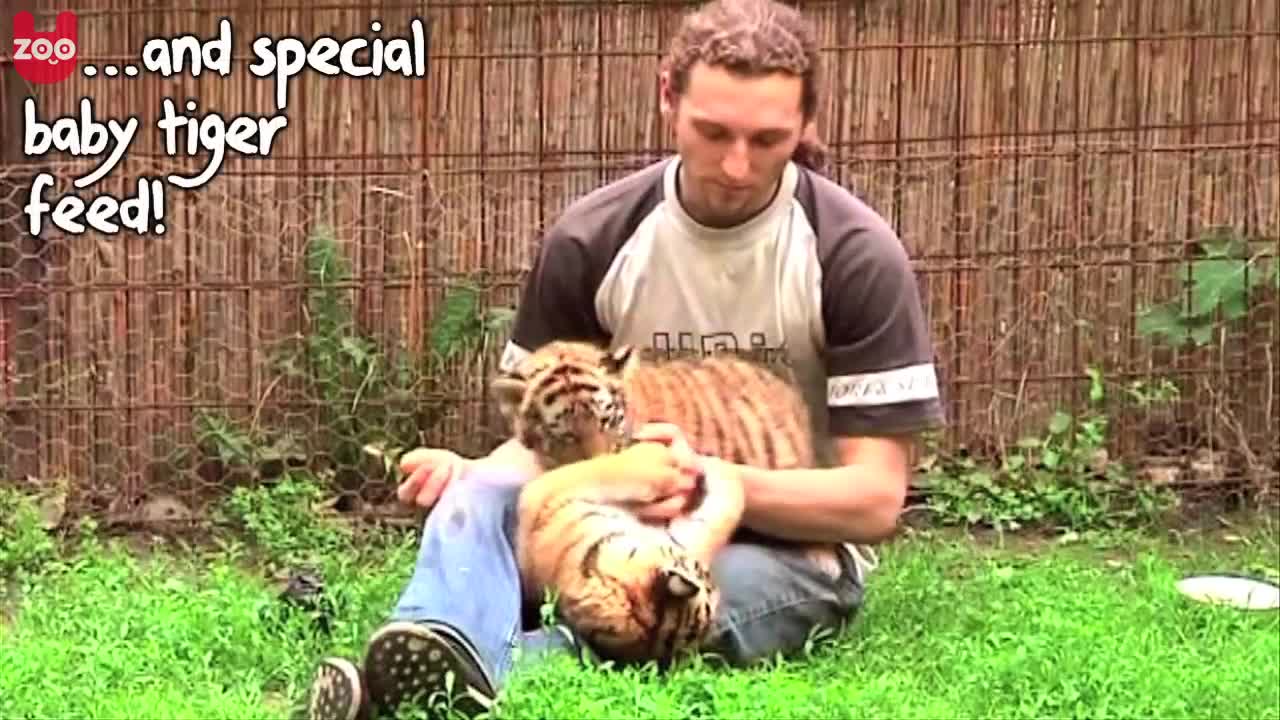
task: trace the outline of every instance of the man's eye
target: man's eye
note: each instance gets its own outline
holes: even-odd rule
[[[727,132],[721,129],[709,128],[702,128],[701,133],[708,139],[714,141],[721,141],[727,139],[729,135]]]

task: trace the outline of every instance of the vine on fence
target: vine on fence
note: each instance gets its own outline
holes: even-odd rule
[[[1052,413],[1042,434],[1024,437],[997,459],[987,460],[964,455],[944,459],[931,454],[922,465],[921,484],[927,489],[929,510],[944,523],[983,524],[1006,530],[1033,524],[1047,524],[1073,530],[1151,519],[1177,501],[1172,490],[1148,481],[1107,454],[1109,420],[1103,406],[1107,391],[1100,371],[1090,367],[1089,407],[1078,417],[1061,410]],[[1206,346],[1247,315],[1263,293],[1280,291],[1280,263],[1275,256],[1276,239],[1245,236],[1230,229],[1216,229],[1196,240],[1199,257],[1181,264],[1176,271],[1189,282],[1179,295],[1142,308],[1138,317],[1138,332],[1161,344]],[[1125,399],[1144,411],[1177,400],[1181,391],[1168,379],[1150,383],[1139,380],[1125,387]]]

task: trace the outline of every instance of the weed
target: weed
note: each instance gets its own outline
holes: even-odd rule
[[[1133,482],[1126,465],[1111,459],[1107,451],[1109,419],[1105,413],[1106,388],[1100,371],[1089,367],[1089,409],[1078,418],[1060,410],[1051,414],[1043,434],[1023,437],[998,460],[986,461],[971,457],[926,460],[920,484],[927,489],[929,510],[943,523],[986,524],[1002,530],[1047,524],[1074,530],[1151,521],[1175,502],[1171,493]],[[1128,386],[1129,396],[1147,404],[1176,395],[1176,386],[1158,384],[1154,392],[1144,384]]]
[[[21,492],[16,489],[0,487],[0,579],[15,578],[37,571],[57,555],[57,546],[48,533],[37,498]]]
[[[353,536],[352,527],[319,511],[318,507],[324,496],[324,489],[314,477],[306,472],[288,472],[278,482],[257,487],[235,487],[214,514],[216,519],[281,565],[314,565],[320,563],[325,556],[335,554],[350,546]]]
[[[501,333],[514,315],[509,308],[481,309],[481,289],[467,281],[454,284],[445,294],[428,330],[428,344],[421,355],[399,346],[387,347],[358,330],[353,303],[348,296],[352,270],[331,227],[318,223],[308,241],[303,276],[308,288],[304,308],[308,331],[272,358],[278,377],[271,385],[298,388],[312,409],[303,430],[237,422],[216,413],[198,413],[197,432],[206,454],[219,460],[225,468],[247,468],[253,476],[274,476],[296,459],[342,490],[353,491],[371,480],[386,480],[394,471],[395,460],[401,452],[420,445],[423,438],[457,400],[442,390],[449,363],[478,349],[493,333]]]

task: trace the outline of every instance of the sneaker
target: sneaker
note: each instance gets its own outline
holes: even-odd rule
[[[419,623],[401,621],[389,623],[374,634],[370,640],[364,664],[369,704],[377,713],[394,714],[398,706],[407,701],[415,701],[427,708],[445,700],[447,673],[453,673],[453,707],[467,716],[473,716],[491,709],[496,693],[478,654],[462,635],[446,625],[431,622]]]
[[[321,662],[313,680],[309,702],[309,720],[367,720],[369,714],[366,701],[366,692],[361,674],[354,664],[342,658],[326,658]]]
[[[869,575],[879,567],[879,559],[874,547],[867,545],[860,545],[852,543],[845,543],[844,545],[854,562],[858,584],[865,584]]]

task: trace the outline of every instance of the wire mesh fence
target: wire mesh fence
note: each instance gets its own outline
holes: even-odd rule
[[[114,518],[135,515],[149,497],[175,498],[193,512],[230,487],[302,467],[325,474],[360,503],[383,503],[394,484],[379,450],[442,444],[472,455],[488,451],[503,433],[484,391],[541,230],[576,196],[671,152],[657,106],[656,66],[687,2],[508,1],[378,5],[226,3],[197,8],[87,1],[76,7],[81,65],[105,70],[43,87],[27,84],[4,57],[0,114],[5,121],[0,201],[0,483],[68,483],[73,508]],[[1131,465],[1146,483],[1220,486],[1229,478],[1275,491],[1280,470],[1277,348],[1280,335],[1280,10],[1274,2],[1239,0],[1221,3],[873,1],[796,3],[818,23],[824,64],[820,133],[832,148],[831,175],[871,203],[897,228],[917,263],[933,328],[950,421],[938,448],[1000,458],[1025,437],[1065,432],[1099,401],[1107,419],[1106,458]],[[429,27],[425,76],[345,77],[305,71],[288,81],[288,107],[278,110],[274,78],[254,76],[255,38],[409,36],[415,16]],[[164,189],[161,234],[74,232],[48,225],[33,237],[25,208],[41,172],[53,182],[39,192],[52,207],[67,192],[147,197],[138,177],[199,176],[215,160],[221,163],[203,187]],[[81,113],[85,97],[97,122],[138,118],[138,130],[118,166],[86,189],[71,186],[106,157],[23,156],[30,107],[41,122]],[[191,126],[181,124],[170,149],[159,126],[166,100],[211,133],[207,114],[287,118],[260,153],[217,155],[187,143]],[[224,17],[233,29],[230,73],[131,73],[148,39],[189,34],[213,40]],[[39,6],[36,25],[52,29],[55,12]]]

